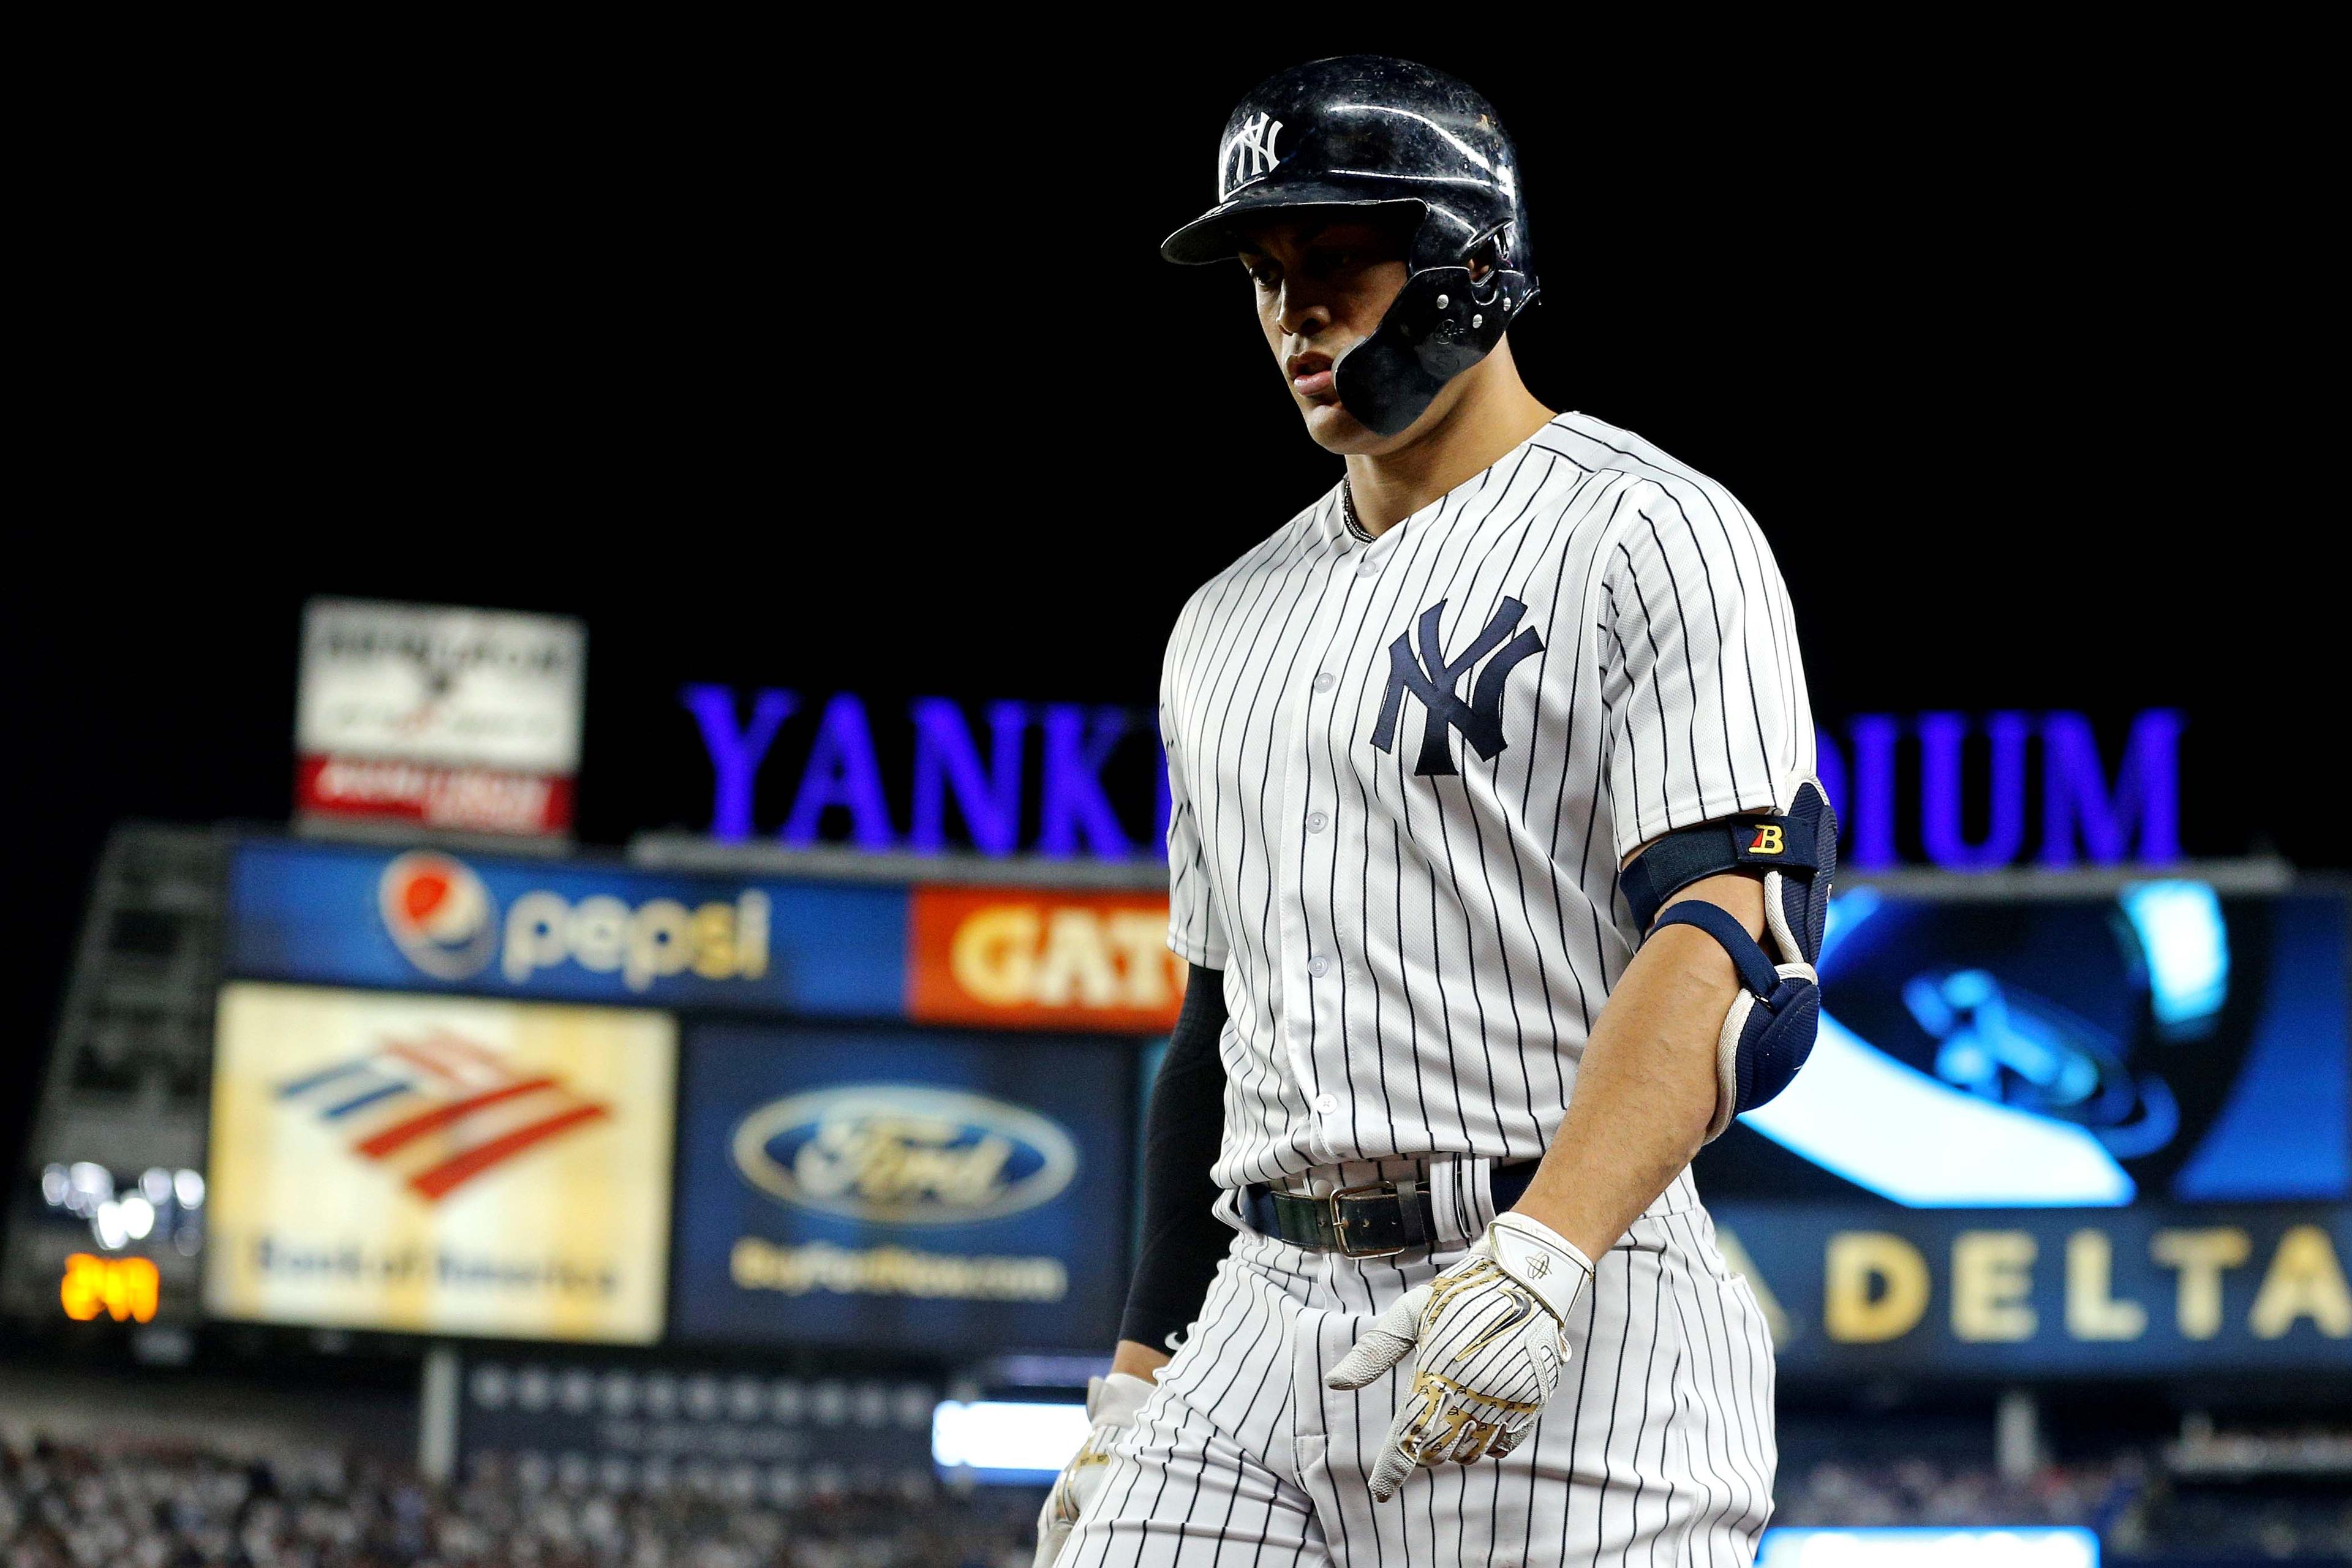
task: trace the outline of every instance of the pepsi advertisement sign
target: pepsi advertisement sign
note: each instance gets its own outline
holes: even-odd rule
[[[836,1344],[898,1350],[915,1344],[946,1352],[1092,1348],[1114,1339],[1125,1292],[1137,1047],[1130,1041],[1058,1038],[1021,1042],[931,1030],[702,1025],[691,1037],[682,1105],[672,1334],[708,1342]]]
[[[239,845],[230,877],[227,968],[237,977],[625,1004],[769,1009],[822,1016],[893,1016],[902,1010],[908,899],[903,889],[686,876],[619,866],[256,840]]]

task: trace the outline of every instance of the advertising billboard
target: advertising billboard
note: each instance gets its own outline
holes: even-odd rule
[[[234,983],[222,992],[215,1036],[205,1302],[212,1315],[234,1320],[407,1331],[624,1343],[651,1343],[662,1331],[676,1061],[675,1022],[660,1012]]]
[[[1106,1346],[1115,1336],[1126,1286],[1136,1047],[1125,1040],[992,1038],[943,1031],[704,1024],[692,1032],[682,1102],[672,1332],[680,1339],[751,1343],[812,1343],[965,1351]]]
[[[231,870],[226,969],[238,977],[596,1002],[891,1017],[903,1012],[908,897],[905,889],[683,875],[591,861],[564,862],[256,839],[238,845]]]
[[[1187,966],[1168,946],[1168,899],[1164,892],[1097,892],[921,885],[911,891],[908,1016],[927,1021],[1037,1028],[1110,1029],[1161,1034],[1173,1026],[1181,1001]]]
[[[437,827],[530,835],[560,835],[570,828],[580,747],[585,651],[585,626],[570,617],[321,597],[306,606],[297,716],[297,806],[307,816],[391,819]]]
[[[2122,1377],[2324,1368],[2352,1372],[2352,1207],[2342,1205],[2139,1205],[2119,1210],[1903,1211],[1874,1207],[1723,1202],[1712,1205],[1725,1255],[1751,1282],[1770,1322],[1784,1374],[2077,1375]]]
[[[1702,1152],[1695,1170],[1733,1260],[1763,1298],[1790,1373],[2122,1374],[2352,1366],[2352,978],[2347,978],[2352,924],[2343,895],[2314,891],[2227,899],[2200,881],[2155,879],[2104,894],[2000,900],[1884,896],[1865,888],[1838,897],[1821,959],[1824,1009],[1814,1054],[1790,1089]]]

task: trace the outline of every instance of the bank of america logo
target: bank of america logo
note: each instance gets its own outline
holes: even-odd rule
[[[388,1037],[371,1051],[276,1086],[279,1101],[305,1109],[331,1129],[348,1135],[352,1152],[399,1174],[409,1189],[429,1203],[437,1202],[469,1181],[571,1131],[609,1117],[611,1107],[576,1092],[553,1075],[519,1072],[498,1054],[449,1030],[436,1029],[411,1037]]]

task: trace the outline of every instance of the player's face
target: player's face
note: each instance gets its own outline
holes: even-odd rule
[[[1250,278],[1262,329],[1312,437],[1327,449],[1339,453],[1379,451],[1394,443],[1371,433],[1349,414],[1339,399],[1331,369],[1342,355],[1372,332],[1406,282],[1410,229],[1371,221],[1307,220],[1270,223],[1249,236],[1240,258]]]

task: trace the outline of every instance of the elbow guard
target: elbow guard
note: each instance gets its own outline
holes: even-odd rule
[[[1811,1052],[1819,1026],[1820,998],[1816,963],[1822,947],[1836,856],[1837,819],[1816,780],[1801,783],[1787,814],[1741,817],[1670,833],[1652,844],[1620,875],[1620,889],[1644,933],[1668,924],[1689,924],[1706,931],[1725,948],[1742,985],[1717,1036],[1717,1103],[1706,1133],[1708,1142],[1720,1135],[1734,1117],[1770,1101],[1792,1080]],[[1687,900],[1659,914],[1660,907],[1679,889],[1704,878],[1736,870],[1759,872],[1764,882],[1768,952],[1727,910],[1703,900]]]

